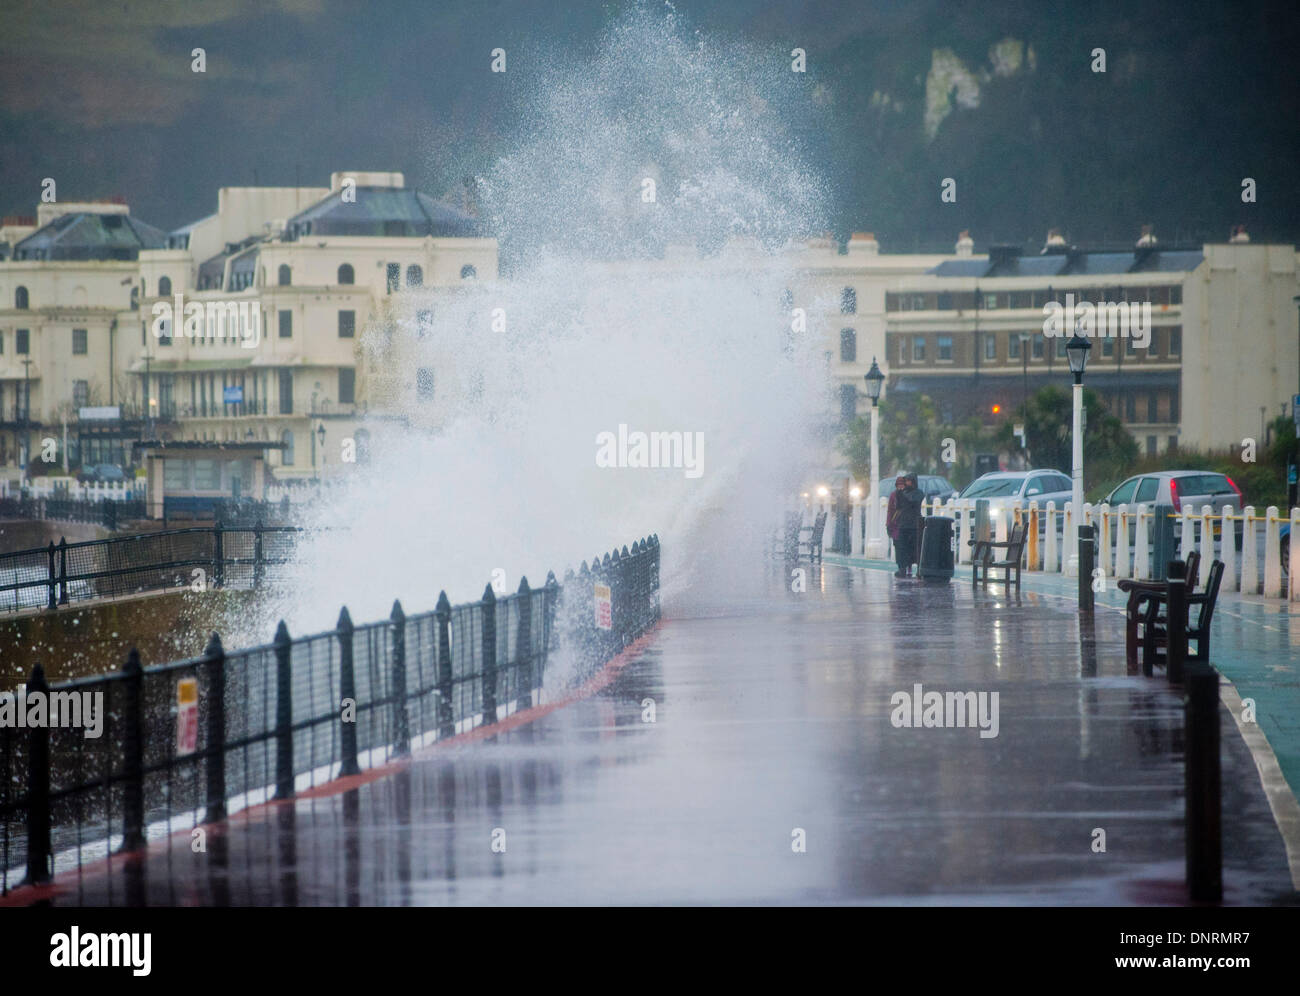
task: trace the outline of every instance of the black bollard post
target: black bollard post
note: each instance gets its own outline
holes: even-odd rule
[[[276,786],[275,799],[290,799],[295,795],[294,778],[294,755],[292,713],[292,684],[291,653],[292,643],[285,622],[280,620],[273,642],[276,663]]]
[[[521,710],[532,707],[532,691],[535,685],[540,685],[540,676],[537,672],[536,664],[538,657],[534,653],[532,642],[532,614],[533,596],[525,575],[521,580],[518,590],[518,599],[519,613],[516,632],[517,673],[519,677],[519,684],[516,708]]]
[[[29,738],[28,773],[27,825],[28,846],[26,884],[39,884],[51,880],[51,835],[49,749],[49,728],[45,726],[31,728]],[[48,695],[49,688],[42,666],[38,663],[33,669],[31,677],[27,684],[28,693]]]
[[[205,764],[207,796],[207,808],[203,822],[210,823],[224,819],[226,815],[225,798],[225,652],[218,634],[213,632],[205,649],[208,700],[206,746],[207,755]]]
[[[144,730],[142,697],[143,673],[139,652],[134,646],[130,651],[124,670],[123,690],[124,694],[123,833],[122,854],[144,847]]]
[[[341,610],[337,625],[337,635],[340,645],[340,694],[342,701],[340,705],[341,728],[340,733],[341,759],[340,776],[359,775],[357,725],[359,718],[356,697],[353,647],[354,639],[354,626],[345,605]],[[344,703],[351,700],[353,711],[353,719],[349,721],[343,717]]]
[[[1169,562],[1167,575],[1166,630],[1167,639],[1166,652],[1167,678],[1172,683],[1182,683],[1184,675],[1184,665],[1187,648],[1186,626],[1187,621],[1186,586],[1186,562],[1181,559]]]
[[[1094,613],[1094,594],[1092,585],[1095,566],[1094,526],[1089,525],[1080,525],[1077,530],[1078,552],[1078,610],[1081,615]]]
[[[59,605],[68,605],[69,599],[67,581],[67,543],[66,538],[61,536],[59,544],[59,559],[60,563],[59,582]]]
[[[56,550],[55,545],[51,539],[48,546],[48,591],[47,608],[54,610],[57,604],[56,595],[57,582],[56,565]]]
[[[482,692],[482,711],[484,725],[497,722],[496,684],[497,672],[496,664],[497,648],[496,614],[496,597],[489,583],[485,588],[481,603],[482,619],[482,634],[481,638],[482,656],[481,682]]]
[[[392,683],[394,756],[401,757],[408,756],[410,752],[410,742],[409,721],[407,713],[406,635],[405,628],[406,617],[399,601],[395,599],[390,617],[393,626],[392,641],[392,664],[391,677]]]
[[[440,592],[435,611],[438,627],[437,665],[438,669],[438,714],[439,738],[452,737],[455,733],[455,716],[453,698],[453,680],[450,644],[450,630],[451,606],[445,590]]]
[[[1190,899],[1195,902],[1218,902],[1222,897],[1221,792],[1220,754],[1219,675],[1212,665],[1202,662],[1192,662],[1185,667],[1185,734],[1186,738],[1185,793],[1186,875]]]

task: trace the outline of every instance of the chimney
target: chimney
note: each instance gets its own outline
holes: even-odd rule
[[[1136,243],[1136,248],[1154,248],[1158,241],[1154,233],[1152,224],[1145,224],[1141,226],[1141,234]]]
[[[973,255],[974,241],[968,230],[962,230],[955,246],[955,255],[968,257]]]
[[[879,255],[879,245],[872,232],[854,232],[848,242],[847,248],[849,254]]]
[[[1239,224],[1234,226],[1229,241],[1232,244],[1246,244],[1250,242],[1250,238],[1247,233],[1245,224]]]

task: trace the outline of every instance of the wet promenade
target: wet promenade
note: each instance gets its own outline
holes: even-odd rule
[[[968,581],[937,587],[897,583],[884,571],[809,567],[807,592],[791,593],[786,576],[775,570],[767,593],[678,612],[594,694],[478,742],[440,746],[384,778],[252,811],[208,832],[206,852],[194,853],[188,831],[155,844],[142,856],[61,880],[54,904],[269,905],[699,903],[1179,904],[1184,903],[1182,702],[1166,681],[1125,675],[1120,615],[1102,611],[1082,633],[1071,601],[1044,593],[973,592]],[[1225,903],[1296,904],[1284,849],[1250,753],[1222,708]],[[891,698],[922,691],[997,693],[997,736],[982,737],[978,728],[902,728],[891,723]]]

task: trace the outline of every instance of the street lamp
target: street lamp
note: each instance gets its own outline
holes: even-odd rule
[[[871,402],[871,429],[869,493],[868,538],[866,556],[870,558],[878,558],[884,556],[884,546],[879,527],[879,509],[878,424],[878,405],[885,377],[873,356],[871,368],[864,376],[866,383],[866,392]]]
[[[1090,342],[1079,334],[1077,323],[1075,333],[1066,346],[1069,367],[1074,379],[1073,393],[1072,462],[1072,496],[1073,512],[1069,542],[1069,556],[1066,572],[1068,576],[1078,576],[1078,528],[1081,522],[1083,511],[1083,394],[1082,382],[1091,346]]]

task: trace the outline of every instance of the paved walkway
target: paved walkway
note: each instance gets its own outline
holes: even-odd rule
[[[809,567],[807,592],[793,593],[783,572],[775,568],[766,592],[693,608],[693,617],[669,620],[604,690],[479,743],[437,749],[395,774],[336,793],[265,808],[211,832],[207,853],[193,854],[188,833],[155,845],[143,859],[65,881],[55,904],[411,904],[706,903],[1180,904],[1184,902],[1182,702],[1166,681],[1125,675],[1120,615],[1103,611],[1083,634],[1070,601],[1029,587],[1020,599],[972,590],[968,581],[938,587],[898,583],[882,570]],[[1286,854],[1252,758],[1226,711],[1222,711],[1225,903],[1296,904]],[[923,691],[998,693],[997,737],[981,737],[979,728],[898,728],[891,723],[894,695]]]

